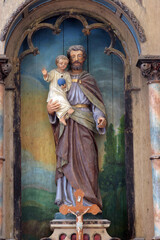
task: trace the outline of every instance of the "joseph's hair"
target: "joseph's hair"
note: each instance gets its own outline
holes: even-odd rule
[[[85,48],[81,45],[72,45],[74,46],[70,46],[67,52],[67,56],[70,60],[70,53],[72,50],[75,51],[82,51],[83,52],[83,56],[85,60],[87,56],[86,53]]]
[[[69,62],[68,56],[67,58],[65,55],[59,55],[58,57],[57,55],[55,62],[56,64],[56,66],[60,59],[61,59],[65,60]]]

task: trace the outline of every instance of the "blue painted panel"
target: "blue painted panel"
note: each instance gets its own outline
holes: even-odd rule
[[[54,35],[51,29],[43,29],[41,30],[36,32],[33,37],[33,42],[34,46],[39,48],[38,49],[40,50],[40,54],[36,56],[30,55],[27,56],[23,59],[21,67],[21,73],[22,71],[24,75],[26,75],[38,78],[38,82],[39,80],[44,86],[48,85],[42,78],[41,69],[44,67],[49,71],[56,67],[55,60],[55,58],[59,55],[63,54],[63,36],[62,34],[58,35]]]
[[[23,42],[20,48],[18,55],[19,57],[21,54],[21,53],[27,50],[28,50],[29,46],[28,47],[27,37],[26,37]]]
[[[66,54],[69,47],[73,45],[83,45],[87,52],[87,38],[82,32],[83,26],[81,22],[75,19],[68,19],[68,20],[64,22],[64,53]],[[84,69],[87,70],[87,59],[84,65]]]
[[[104,31],[105,30],[98,29],[92,30],[89,36],[88,44],[89,60],[89,72],[94,76],[97,81],[99,87],[103,96],[108,114],[108,119],[109,123],[113,123],[116,129],[118,127],[120,118],[124,113],[124,86],[123,69],[123,65],[121,61],[118,57],[113,55],[107,56],[104,52],[105,47],[110,44],[110,39],[109,34]],[[118,110],[114,109],[114,104],[122,102],[121,101],[122,99],[123,103]],[[119,51],[123,50],[122,46],[120,43],[115,45]],[[118,92],[118,95],[115,93],[113,97],[113,91]],[[122,98],[119,96],[122,95]]]
[[[108,115],[108,119],[109,123],[112,122],[112,114],[110,114],[112,111],[112,96],[111,92],[112,82],[112,68],[111,57],[104,54],[104,50],[107,45],[109,46],[110,42],[110,38],[108,34],[104,30],[98,29],[94,29],[96,30],[92,30],[89,36],[88,44],[89,60],[89,71],[95,78],[97,82],[103,96]]]

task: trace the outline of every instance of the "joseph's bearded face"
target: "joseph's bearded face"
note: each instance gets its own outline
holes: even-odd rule
[[[71,69],[76,70],[81,70],[83,68],[83,64],[85,60],[83,54],[84,53],[80,50],[76,51],[72,50],[70,53],[70,63]]]

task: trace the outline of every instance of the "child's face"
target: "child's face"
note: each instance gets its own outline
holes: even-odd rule
[[[60,59],[57,63],[57,65],[58,69],[63,70],[65,70],[67,68],[68,62],[68,61],[64,59]]]

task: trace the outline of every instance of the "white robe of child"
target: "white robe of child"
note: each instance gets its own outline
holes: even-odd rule
[[[70,89],[72,83],[71,78],[69,72],[59,73],[56,69],[52,69],[48,74],[47,78],[44,78],[45,81],[50,82],[49,91],[47,101],[48,103],[51,99],[54,101],[58,101],[60,104],[60,108],[56,113],[57,117],[60,118],[64,116],[68,111],[71,107],[71,106],[68,101],[66,96],[66,92]],[[66,82],[66,88],[63,90],[57,83],[59,78],[64,78]]]

